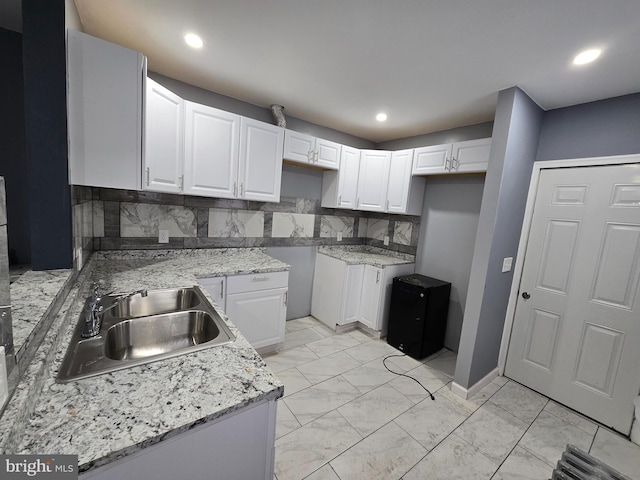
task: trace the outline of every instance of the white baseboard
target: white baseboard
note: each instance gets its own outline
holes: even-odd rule
[[[452,382],[451,389],[452,393],[456,394],[464,399],[468,399],[472,397],[476,394],[491,382],[495,378],[499,377],[499,370],[497,366],[495,369],[491,371],[481,379],[469,388],[465,388],[455,382]]]

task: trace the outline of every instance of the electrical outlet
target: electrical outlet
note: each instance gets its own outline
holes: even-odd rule
[[[340,242],[342,241],[342,233],[343,232],[339,231],[337,233],[337,241]]]
[[[159,233],[158,243],[169,243],[169,230],[165,230],[161,229],[160,228]]]
[[[389,245],[389,236],[384,236],[384,245],[387,246]]]
[[[0,346],[0,410],[8,397],[8,388],[7,373],[5,351],[4,346]]]
[[[507,257],[503,259],[502,271],[503,273],[506,272],[510,271],[512,267],[513,257]]]

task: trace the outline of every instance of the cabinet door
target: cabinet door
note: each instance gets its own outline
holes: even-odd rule
[[[343,307],[343,311],[339,323],[341,325],[357,322],[358,321],[359,311],[361,300],[364,269],[364,265],[349,265],[346,270],[346,288],[344,292]]]
[[[375,150],[362,150],[361,152],[359,176],[357,194],[357,209],[361,210],[381,212],[385,211],[391,152]]]
[[[390,213],[406,213],[411,183],[411,175],[414,149],[396,151],[392,152],[391,163],[387,193],[386,211]]]
[[[453,151],[451,165],[451,172],[486,172],[488,166],[491,142],[491,138],[461,142],[453,144]]]
[[[282,171],[284,129],[277,126],[242,117],[241,122],[240,149],[240,157],[238,173],[239,185],[239,198],[268,202],[279,202]]]
[[[234,194],[237,190],[238,151],[240,134],[240,116],[231,113],[191,102],[185,102],[185,147],[184,170],[184,193],[195,195],[228,198],[234,198]]]
[[[69,154],[69,184],[136,190],[141,189],[143,79],[146,59],[140,53],[77,31],[69,30],[67,42],[67,74],[68,128]]]
[[[452,151],[452,144],[446,144],[417,148],[415,149],[412,174],[415,175],[427,175],[442,174],[449,173]]]
[[[183,152],[184,104],[183,100],[172,92],[150,79],[147,80],[145,111],[144,172],[145,178],[143,184],[144,190],[150,190],[174,193],[182,192],[183,176]]]
[[[286,160],[307,165],[312,163],[314,159],[315,137],[290,130],[286,130],[284,137],[284,151],[283,156]]]
[[[254,348],[259,348],[273,345],[284,342],[286,314],[287,288],[260,290],[244,293],[228,294],[226,300],[226,313],[231,321],[247,339]]]
[[[220,277],[216,277],[200,279],[198,281],[202,288],[207,291],[207,292],[223,311],[226,311],[225,299],[226,283],[226,277],[222,276]]]
[[[341,151],[340,168],[338,174],[338,198],[337,207],[342,208],[355,209],[356,205],[358,184],[358,180],[360,164],[360,151],[355,148],[343,146]]]
[[[314,164],[316,166],[328,169],[337,170],[339,167],[341,151],[341,144],[334,142],[318,138],[316,140]]]
[[[378,324],[378,318],[379,306],[381,295],[382,277],[383,273],[382,269],[369,265],[365,265],[364,269],[360,307],[359,314],[359,322],[374,330]]]

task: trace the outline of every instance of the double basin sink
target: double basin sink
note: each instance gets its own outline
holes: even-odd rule
[[[90,308],[91,298],[86,301],[56,379],[60,383],[64,383],[201,350],[231,342],[235,337],[198,287],[148,291],[145,296],[135,295],[122,300],[120,295],[107,295],[102,298],[103,312],[100,333],[90,338],[82,338],[86,309]]]

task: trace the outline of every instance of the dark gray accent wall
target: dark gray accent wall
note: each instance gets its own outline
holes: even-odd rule
[[[460,127],[442,131],[421,135],[382,142],[377,144],[375,148],[389,150],[396,150],[443,144],[492,137],[493,122],[485,122],[483,123]]]
[[[22,46],[22,34],[0,28],[0,73],[0,133],[0,145],[2,145],[2,162],[0,162],[0,176],[5,176],[6,186],[8,226],[8,245],[11,264],[29,264],[31,260],[30,245],[28,169],[26,158],[26,147],[24,101]]]
[[[73,267],[70,187],[68,183],[66,113],[66,58],[65,35],[65,0],[22,0],[23,33],[23,59],[27,156],[29,171],[31,258],[33,270],[42,270]]]
[[[537,161],[632,154],[640,152],[640,93],[632,94],[544,112],[543,124],[538,145]]]
[[[516,257],[532,169],[543,120],[543,111],[521,90],[515,87],[500,92],[494,124],[489,166],[485,182],[466,305],[454,381],[465,388],[469,388],[497,367],[499,352],[513,272],[501,273],[503,257]]]
[[[258,106],[194,86],[155,72],[148,72],[148,76],[172,91],[182,98],[191,101],[217,108],[268,123],[275,123],[270,109]],[[284,112],[288,129],[297,131],[358,148],[374,148],[376,143],[351,135],[326,127],[315,124],[287,115],[286,106]]]
[[[470,176],[455,175],[451,176],[436,176],[427,178],[416,258],[416,272],[428,276],[451,282],[452,286],[450,297],[448,318],[444,345],[451,350],[458,351],[469,282],[484,183],[484,175],[476,175]]]

